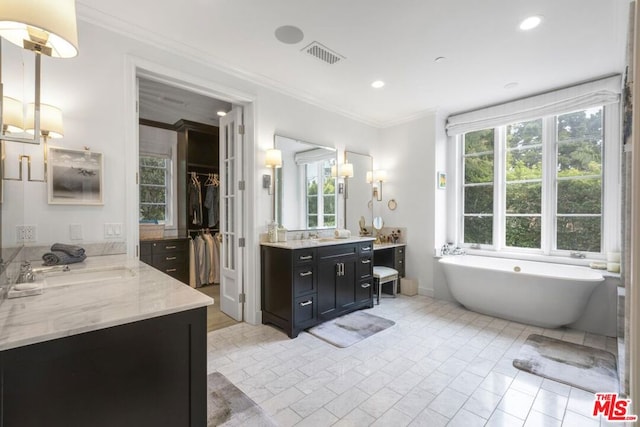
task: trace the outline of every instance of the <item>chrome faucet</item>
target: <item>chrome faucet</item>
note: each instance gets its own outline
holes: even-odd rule
[[[584,253],[576,251],[572,251],[571,253],[570,251],[570,257],[573,258],[577,258],[582,259],[586,257]]]
[[[465,255],[466,251],[463,249],[457,246],[453,247],[454,243],[450,242],[448,242],[443,245],[441,249],[441,254],[442,256],[449,255]]]
[[[23,261],[20,267],[20,271],[16,281],[16,284],[26,283],[30,283],[35,281],[35,275],[32,268],[30,261]]]

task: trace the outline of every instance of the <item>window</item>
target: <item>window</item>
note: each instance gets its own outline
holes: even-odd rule
[[[335,178],[331,177],[331,162],[327,160],[305,164],[306,186],[306,205],[307,209],[306,214],[307,228],[329,228],[336,227],[336,191]]]
[[[161,157],[141,154],[139,158],[140,194],[140,222],[171,223],[170,204],[171,178],[170,180],[171,164],[171,160],[167,157]]]
[[[462,171],[461,200],[463,211],[460,233],[465,244],[475,247],[540,252],[547,254],[563,251],[574,251],[600,253],[604,252],[605,214],[602,198],[607,184],[607,191],[617,192],[617,180],[605,181],[603,156],[605,140],[604,106],[464,133],[461,139]],[[611,120],[613,127],[618,125]],[[613,139],[610,143],[617,146]]]

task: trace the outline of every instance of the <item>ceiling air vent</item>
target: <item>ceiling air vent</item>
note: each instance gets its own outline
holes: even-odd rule
[[[332,65],[336,63],[345,58],[341,55],[329,49],[318,42],[315,41],[310,44],[301,50],[308,54],[328,64]]]

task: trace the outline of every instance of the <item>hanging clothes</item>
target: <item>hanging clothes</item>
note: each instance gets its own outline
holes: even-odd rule
[[[207,248],[208,260],[208,283],[213,284],[211,283],[216,283],[215,278],[215,269],[216,271],[215,263],[214,242],[214,238],[209,233],[205,233],[203,237],[204,237]]]
[[[206,190],[204,205],[208,211],[208,223],[209,227],[215,227],[219,219],[219,182],[217,174],[210,174],[209,178],[205,184]]]
[[[195,246],[193,240],[189,237],[189,284],[192,288],[196,288],[196,277],[195,256]]]
[[[191,179],[189,183],[188,192],[188,206],[189,212],[191,219],[192,224],[197,225],[201,225],[203,220],[203,216],[202,197],[201,191],[200,182],[196,174],[193,171],[191,174]]]
[[[194,238],[195,254],[196,287],[199,287],[207,283],[208,280],[207,275],[205,272],[205,244],[203,238],[199,235]]]

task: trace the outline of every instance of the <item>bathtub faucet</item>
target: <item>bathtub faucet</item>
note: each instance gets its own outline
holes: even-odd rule
[[[582,259],[585,258],[585,254],[581,252],[576,251],[572,251],[571,253],[570,251],[570,257],[573,258],[578,258]]]
[[[465,255],[466,253],[467,252],[463,249],[459,247],[456,247],[450,251],[451,255]]]

